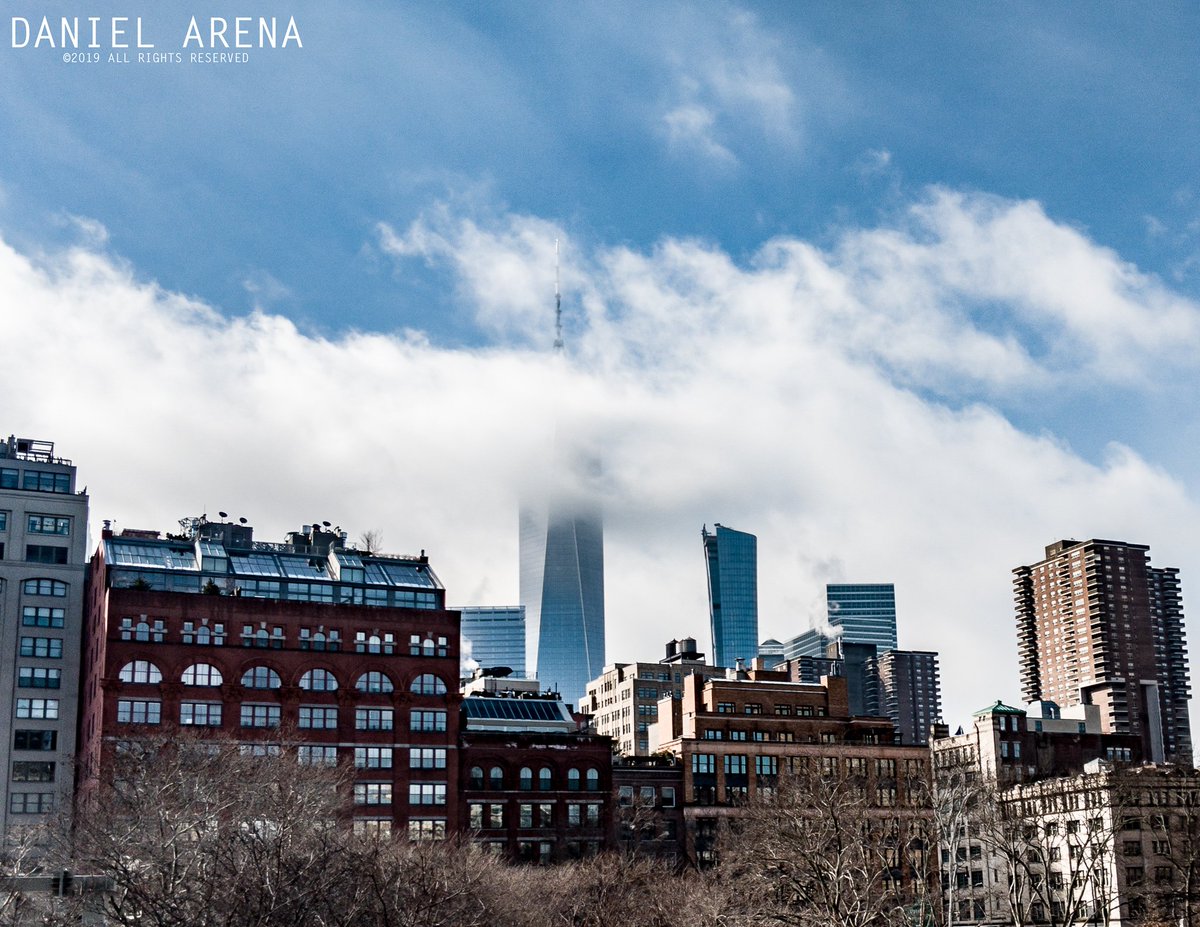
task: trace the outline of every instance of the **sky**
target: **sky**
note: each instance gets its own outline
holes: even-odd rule
[[[1186,610],[1200,584],[1196,392],[1200,374],[1200,9],[1194,5],[629,2],[339,2],[265,0],[247,13],[294,22],[299,42],[249,50],[211,48],[210,19],[234,13],[205,0],[109,3],[124,38],[104,19],[98,50],[87,48],[89,7],[16,0],[0,19],[0,431],[55,441],[89,487],[93,524],[170,530],[181,517],[225,510],[271,541],[309,521],[331,520],[355,537],[373,529],[394,552],[427,551],[454,605],[516,603],[518,498],[571,477],[553,466],[555,442],[570,439],[602,462],[609,662],[658,659],[667,639],[709,636],[700,526],[718,521],[759,536],[760,637],[790,638],[821,617],[825,582],[895,582],[901,647],[940,651],[945,719],[954,727],[992,701],[1019,702],[1010,571],[1061,538],[1104,537],[1149,544],[1154,565],[1180,567]],[[567,351],[553,354],[556,241]],[[85,20],[80,48],[62,47],[61,18]],[[191,61],[216,51],[246,60]],[[183,44],[194,16],[203,39]],[[53,40],[34,43],[44,15]]]

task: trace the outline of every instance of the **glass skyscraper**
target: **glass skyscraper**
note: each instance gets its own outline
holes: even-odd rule
[[[523,606],[474,606],[461,608],[461,630],[463,655],[469,657],[485,668],[504,666],[511,668],[515,677],[522,678],[526,672],[526,651],[525,610]],[[468,641],[471,650],[467,654]]]
[[[841,628],[840,636],[843,641],[861,644],[874,644],[879,654],[898,648],[894,584],[827,584],[827,620],[830,628]],[[795,659],[802,656],[825,657],[827,645],[834,638],[816,629],[811,629],[785,642],[785,657]]]
[[[603,542],[602,518],[597,505],[560,498],[543,507],[523,506],[520,515],[520,599],[526,613],[526,667],[536,667],[536,676],[544,689],[557,690],[568,703],[582,704],[588,683],[603,671],[605,646]]]
[[[757,540],[755,535],[715,524],[713,533],[703,527],[702,533],[707,571],[714,664],[732,668],[740,658],[748,668],[758,651],[757,562]]]

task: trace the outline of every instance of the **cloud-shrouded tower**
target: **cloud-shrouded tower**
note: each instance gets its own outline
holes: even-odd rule
[[[564,700],[578,705],[585,695],[587,683],[603,672],[605,639],[603,547],[602,517],[598,505],[577,495],[560,494],[539,505],[523,504],[520,515],[520,600],[526,611],[527,666],[534,668],[543,687],[559,690]]]
[[[582,704],[588,682],[602,674],[605,655],[603,525],[596,487],[600,469],[599,460],[568,440],[556,441],[555,470],[549,475],[552,489],[539,491],[534,502],[528,494],[520,509],[520,603],[525,607],[527,669],[534,670],[542,687],[558,691],[566,702]],[[555,241],[555,354],[564,357],[561,294],[558,276],[558,245]]]

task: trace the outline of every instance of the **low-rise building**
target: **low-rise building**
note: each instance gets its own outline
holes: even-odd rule
[[[610,738],[583,733],[567,706],[556,695],[513,691],[502,693],[476,693],[463,698],[460,740],[462,763],[458,792],[465,812],[461,824],[471,837],[493,852],[515,861],[547,863],[590,856],[610,847],[613,839],[612,746]]]
[[[271,753],[295,749],[299,763],[352,767],[354,820],[356,829],[406,833],[415,838],[439,838],[459,826],[452,788],[458,779],[459,657],[458,614],[444,608],[444,591],[426,556],[371,555],[346,546],[345,537],[310,524],[281,543],[259,543],[248,525],[194,519],[183,535],[161,537],[157,531],[104,532],[90,566],[86,609],[80,733],[80,788],[87,793],[103,779],[107,756],[122,742],[187,728],[200,737],[239,742],[244,750]]]
[[[683,775],[683,796],[689,855],[701,862],[710,859],[721,819],[734,815],[760,792],[774,790],[779,776],[807,770],[855,781],[867,805],[878,810],[911,809],[913,814],[928,818],[929,750],[919,747],[897,745],[894,728],[888,719],[850,716],[846,683],[841,677],[827,677],[818,685],[789,682],[786,673],[751,669],[738,679],[686,677],[682,700],[661,699],[658,720],[649,733],[651,750],[668,752],[680,758]]]

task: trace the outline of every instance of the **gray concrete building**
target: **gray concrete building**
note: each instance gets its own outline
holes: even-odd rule
[[[71,462],[56,455],[53,442],[11,437],[0,442],[0,716],[7,724],[0,746],[0,782],[3,786],[3,831],[34,821],[70,798],[73,782],[87,538],[88,497],[76,487],[76,469]]]

